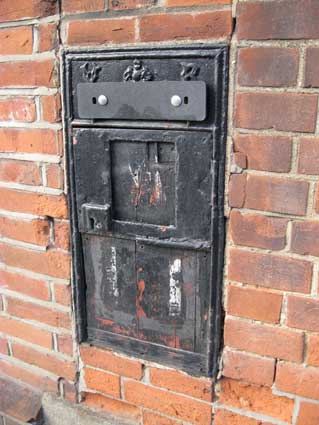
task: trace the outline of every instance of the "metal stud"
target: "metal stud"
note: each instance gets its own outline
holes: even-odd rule
[[[176,95],[173,95],[171,98],[171,103],[174,107],[178,107],[182,104],[182,100],[180,96]]]
[[[98,104],[103,106],[107,104],[108,102],[108,98],[104,95],[100,95],[98,98]]]

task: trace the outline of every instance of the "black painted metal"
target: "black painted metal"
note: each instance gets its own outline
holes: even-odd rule
[[[224,225],[223,209],[228,55],[228,48],[223,46],[211,47],[197,46],[188,48],[156,49],[97,52],[64,52],[65,80],[65,128],[68,144],[68,180],[72,231],[73,283],[78,339],[180,368],[197,375],[216,375],[221,331],[221,294],[223,263]],[[100,93],[100,85],[115,83],[121,86],[124,94],[125,86],[130,87],[169,82],[168,86],[201,82],[207,87],[206,117],[201,121],[180,121],[169,109],[163,114],[148,116],[115,112],[100,119],[81,119],[85,114],[79,112],[79,85],[84,83],[89,90],[86,94],[89,102]],[[93,108],[88,116],[100,117]],[[91,94],[89,88],[96,85]],[[119,105],[126,101],[119,99]]]

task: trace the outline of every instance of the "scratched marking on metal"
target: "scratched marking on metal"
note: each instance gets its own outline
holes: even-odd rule
[[[112,246],[111,249],[111,253],[110,266],[111,267],[106,269],[106,273],[107,279],[111,282],[112,294],[115,298],[119,298],[119,289],[118,284],[117,269],[116,248],[117,247]]]
[[[182,298],[180,276],[181,274],[181,259],[175,259],[172,265],[170,265],[170,269],[169,276],[170,274],[169,287],[169,314],[172,316],[176,316],[180,315],[181,311],[181,300]]]

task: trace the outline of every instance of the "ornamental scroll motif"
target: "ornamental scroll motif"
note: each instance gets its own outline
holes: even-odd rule
[[[150,69],[147,66],[143,65],[142,61],[138,59],[134,59],[133,63],[134,64],[127,67],[123,74],[123,80],[126,81],[131,81],[135,82],[144,81],[150,81],[152,80],[154,76]]]

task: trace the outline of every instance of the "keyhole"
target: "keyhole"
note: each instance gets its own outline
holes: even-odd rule
[[[188,104],[188,96],[185,96],[184,99],[184,104]]]
[[[97,100],[96,97],[93,97],[92,99],[92,103],[95,104],[96,104]]]
[[[93,229],[95,228],[95,219],[91,217],[89,219],[90,224],[90,228]]]

